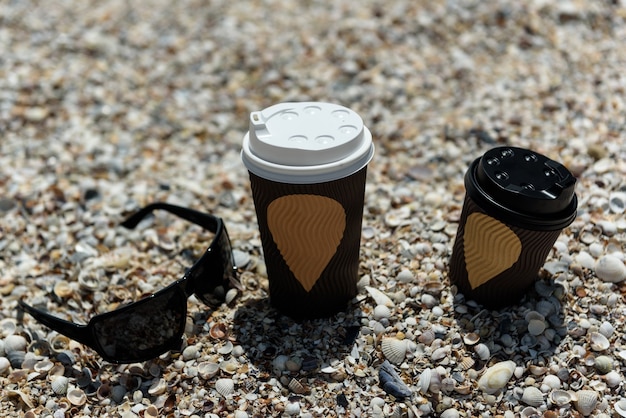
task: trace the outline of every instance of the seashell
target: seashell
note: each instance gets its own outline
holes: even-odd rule
[[[474,366],[475,362],[475,361],[472,357],[468,356],[464,356],[459,363],[461,368],[464,370],[468,370]]]
[[[54,334],[49,340],[49,344],[52,351],[57,353],[63,350],[68,350],[70,343],[70,339],[62,334]]]
[[[407,269],[402,269],[396,276],[396,280],[402,283],[408,283],[412,282],[415,278],[415,277],[411,271]]]
[[[289,401],[285,406],[284,410],[286,415],[288,416],[292,416],[299,415],[300,413],[300,403],[296,401]]]
[[[221,323],[215,323],[210,327],[209,331],[209,335],[213,338],[218,339],[222,339],[226,338],[227,334],[227,328],[225,324]]]
[[[389,361],[385,360],[381,365],[379,371],[379,381],[382,388],[385,392],[399,399],[410,397],[413,393],[402,380]]]
[[[236,288],[230,288],[226,293],[224,298],[224,302],[226,305],[230,305],[237,297],[240,291]]]
[[[148,393],[151,395],[155,396],[160,395],[165,393],[167,389],[167,383],[165,379],[163,378],[159,378],[161,379],[154,379],[154,380],[152,384],[148,389]]]
[[[405,340],[400,340],[396,338],[392,337],[387,337],[382,339],[381,344],[381,350],[385,358],[394,364],[401,364],[404,360],[406,355],[407,349],[407,345]]]
[[[127,391],[125,387],[121,385],[114,385],[114,386],[110,388],[110,396],[113,401],[118,404],[121,404],[123,400],[127,393]]]
[[[90,369],[86,367],[84,367],[76,376],[76,383],[80,388],[84,388],[91,384],[93,380],[92,374]]]
[[[542,386],[544,385],[550,388],[551,389],[559,389],[561,386],[561,381],[558,377],[558,376],[551,374],[547,374],[549,375],[545,375],[542,381]]]
[[[279,355],[273,359],[272,363],[272,367],[274,371],[279,373],[286,370],[286,363],[289,358],[287,355]]]
[[[450,346],[446,345],[447,346],[440,347],[434,350],[431,354],[431,360],[435,361],[439,361],[447,357],[449,354],[451,350]]]
[[[520,418],[537,418],[541,416],[538,410],[531,406],[529,406],[525,408],[520,412]]]
[[[3,338],[4,337],[11,335],[15,333],[17,329],[17,323],[15,319],[13,318],[3,318],[0,322],[0,334]]]
[[[600,326],[598,330],[598,332],[608,338],[610,338],[613,334],[615,330],[613,326],[610,322],[606,321],[604,321]]]
[[[234,388],[235,388],[233,379],[228,378],[221,378],[216,380],[215,384],[215,388],[218,393],[224,397],[228,397],[230,395],[234,393]]]
[[[513,375],[516,367],[515,363],[510,360],[497,363],[485,370],[485,371],[478,381],[478,387],[484,392],[488,394],[493,394],[504,387]]]
[[[54,365],[55,364],[48,359],[43,359],[41,360],[40,360],[35,363],[33,368],[35,372],[41,373],[45,373],[50,371]]]
[[[81,406],[85,404],[87,400],[87,396],[83,390],[78,388],[75,388],[69,391],[68,390],[66,397],[71,404],[75,406]]]
[[[574,402],[577,410],[584,416],[589,416],[595,409],[597,405],[598,401],[598,396],[597,392],[590,390],[580,390],[576,392],[576,398]]]
[[[543,315],[537,311],[531,311],[533,310],[526,312],[525,319],[528,323],[529,322],[533,320],[538,320],[545,321],[545,319],[544,315]]]
[[[433,330],[432,329],[428,329],[424,331],[417,337],[418,342],[428,345],[429,345],[435,340],[436,336]]]
[[[467,334],[463,335],[463,340],[466,345],[472,346],[476,344],[480,341],[480,335],[476,333],[472,332]]]
[[[375,320],[385,319],[389,318],[391,315],[391,309],[388,307],[384,305],[377,305],[374,309],[373,313],[374,317]]]
[[[74,292],[70,284],[70,283],[65,280],[60,280],[56,282],[54,286],[53,291],[55,295],[62,299],[66,299],[72,296]]]
[[[453,408],[450,408],[445,410],[440,414],[440,418],[458,418],[460,417],[460,413],[457,409]]]
[[[617,214],[623,214],[626,209],[626,192],[616,191],[618,192],[612,192],[609,196],[609,203],[608,201],[610,211]]]
[[[479,359],[485,361],[489,359],[491,354],[489,349],[486,344],[480,343],[474,347],[474,352],[478,355]]]
[[[593,364],[598,372],[603,375],[609,373],[613,368],[613,361],[611,357],[602,355],[595,358]]]
[[[567,391],[559,389],[551,390],[549,397],[551,402],[560,407],[564,406],[570,403],[574,399],[571,393]]]
[[[429,368],[425,368],[421,373],[418,380],[418,384],[417,384],[420,389],[420,392],[426,394],[430,386],[432,374],[435,372],[431,369]]]
[[[143,417],[146,418],[158,418],[159,416],[159,412],[158,408],[154,405],[149,405],[144,411]]]
[[[605,375],[603,377],[608,387],[613,388],[617,386],[621,383],[623,379],[621,375],[617,371],[611,370],[613,371],[610,371]]]
[[[381,291],[375,288],[368,286],[364,287],[370,295],[374,300],[377,305],[383,305],[388,307],[392,309],[395,305],[391,298]]]
[[[622,417],[626,417],[626,398],[622,398],[614,404],[614,408],[616,413]]]
[[[219,364],[211,361],[203,361],[197,364],[198,373],[202,379],[210,379],[218,373],[219,369]]]
[[[536,407],[540,406],[544,403],[543,394],[539,389],[533,386],[529,386],[524,389],[521,399],[524,403],[530,406],[534,406]]]
[[[59,376],[55,376],[51,379],[50,384],[51,387],[54,393],[60,395],[65,395],[67,392],[69,381],[69,380],[66,376],[60,375]]]
[[[5,336],[4,341],[4,350],[5,354],[9,354],[16,351],[25,352],[28,343],[25,337],[21,335],[15,334]]]
[[[87,271],[81,271],[78,277],[78,285],[80,290],[84,292],[91,293],[95,292],[99,290],[101,286],[100,278],[95,275],[93,271]]]
[[[0,376],[4,376],[7,371],[8,371],[11,365],[10,366],[10,361],[5,357],[0,357]]]
[[[549,317],[549,316],[555,312],[555,305],[551,302],[547,300],[541,300],[536,303],[536,310],[539,314],[545,318]]]
[[[184,361],[188,361],[197,358],[199,354],[199,350],[197,345],[190,345],[186,347],[185,347],[183,351],[182,352],[182,357]]]
[[[595,273],[597,277],[607,282],[617,283],[626,279],[626,267],[621,259],[613,255],[605,255],[598,259],[595,265]]]
[[[62,351],[57,353],[55,357],[57,361],[64,365],[71,366],[76,362],[76,359],[74,353],[69,350],[64,350]]]
[[[423,288],[424,292],[434,296],[439,296],[442,292],[444,290],[445,286],[441,281],[429,281],[425,283],[424,282]]]
[[[538,336],[542,334],[546,328],[546,324],[543,320],[537,319],[531,319],[528,324],[528,328],[527,326],[528,331],[531,335]]]
[[[233,360],[227,360],[229,361],[224,361],[219,364],[219,368],[224,372],[231,375],[235,373],[239,367],[239,363]]]
[[[53,378],[56,376],[64,375],[65,371],[65,367],[61,364],[57,363],[52,366],[52,367],[48,372],[48,377]]]
[[[589,336],[589,340],[590,346],[593,351],[602,351],[606,350],[610,347],[610,343],[608,339],[603,335],[598,332],[592,332]]]
[[[288,385],[288,389],[293,393],[298,394],[306,394],[308,391],[307,387],[301,383],[298,379],[293,378],[289,381]]]
[[[13,351],[6,354],[6,357],[9,361],[11,365],[14,369],[18,369],[22,368],[22,365],[25,359],[25,357],[26,353],[22,351]]]
[[[27,350],[33,353],[38,356],[50,356],[51,352],[50,344],[44,340],[39,339],[34,341],[29,344]]]
[[[230,341],[226,341],[223,345],[218,348],[217,351],[220,354],[225,355],[230,354],[233,350],[234,346],[232,342]]]

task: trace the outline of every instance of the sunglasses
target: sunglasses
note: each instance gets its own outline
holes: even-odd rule
[[[228,291],[234,288],[242,290],[234,264],[230,241],[224,223],[220,218],[193,210],[164,203],[153,203],[141,209],[124,221],[121,225],[130,229],[135,228],[140,221],[156,209],[164,210],[214,233],[215,237],[206,251],[186,272],[183,277],[167,287],[136,302],[126,305],[115,310],[94,316],[85,326],[55,317],[20,300],[18,306],[41,323],[55,331],[94,349],[104,360],[114,363],[129,363],[145,361],[156,357],[170,350],[180,349],[182,336],[185,328],[187,311],[187,298],[193,294],[211,308],[216,308],[224,302]]]

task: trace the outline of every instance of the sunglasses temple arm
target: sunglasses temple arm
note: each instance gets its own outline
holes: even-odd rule
[[[42,324],[53,330],[85,345],[93,347],[94,343],[93,339],[87,331],[89,325],[79,325],[56,317],[31,306],[20,300],[19,302],[19,308],[30,314],[33,317]]]
[[[155,209],[159,209],[167,211],[181,218],[198,225],[212,232],[217,232],[219,226],[221,221],[218,217],[190,209],[160,202],[147,205],[121,223],[121,225],[132,230],[138,223]]]

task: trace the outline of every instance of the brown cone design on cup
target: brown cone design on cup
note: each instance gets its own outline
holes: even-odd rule
[[[267,209],[267,224],[277,247],[289,268],[296,278],[307,292],[311,290],[334,255],[342,239],[346,225],[346,213],[341,204],[335,200],[324,196],[305,194],[281,196],[270,203]]]
[[[512,266],[518,259],[522,250],[522,245],[520,240],[517,236],[509,227],[497,220],[483,213],[475,212],[468,216],[463,237],[464,241],[464,253],[469,282],[473,289],[487,282]]]

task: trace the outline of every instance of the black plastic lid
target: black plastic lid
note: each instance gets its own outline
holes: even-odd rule
[[[471,198],[489,214],[493,210],[497,211],[493,215],[519,227],[544,230],[554,230],[563,228],[571,223],[576,216],[577,200],[574,190],[576,179],[563,165],[535,152],[526,149],[514,147],[498,147],[488,151],[480,158],[473,162],[465,177],[467,191]]]

